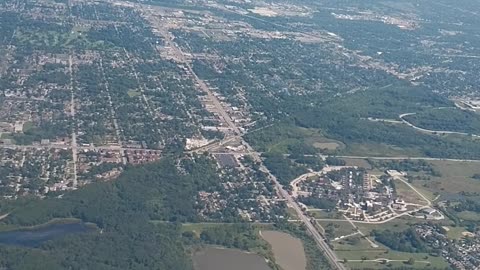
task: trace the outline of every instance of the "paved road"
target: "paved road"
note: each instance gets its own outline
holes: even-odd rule
[[[103,59],[104,58],[100,57],[99,65],[102,78],[103,78],[105,90],[106,90],[108,102],[110,110],[110,113],[114,127],[117,139],[119,145],[123,145],[123,143],[121,137],[121,132],[120,127],[117,120],[115,108],[113,102],[111,95],[109,83],[106,76],[105,70],[103,64]],[[128,160],[124,152],[122,151],[121,156],[122,154],[122,162],[125,166],[126,165]],[[98,15],[95,11],[95,13],[96,19],[99,20]]]
[[[369,242],[372,248],[378,248],[378,245],[376,244],[372,241],[353,223],[351,219],[350,219],[345,215],[343,215],[346,220],[352,225],[363,238]]]
[[[72,54],[70,54],[69,57],[69,67],[70,83],[71,99],[70,110],[72,123],[71,146],[72,151],[73,171],[73,188],[76,188],[78,184],[77,177],[77,145],[76,134],[75,103],[75,97],[73,83],[73,61]]]
[[[284,190],[282,186],[278,181],[278,180],[263,164],[259,154],[252,149],[248,144],[246,144],[249,151],[252,157],[261,164],[260,169],[268,174],[275,185],[277,190],[282,198],[286,199],[287,203],[294,209],[297,215],[303,223],[305,225],[317,244],[324,252],[325,256],[336,269],[343,270],[347,268],[341,263],[336,255],[324,239],[324,238],[318,231],[307,216],[303,212],[296,201]]]
[[[254,150],[241,136],[234,136],[233,137],[227,138],[219,142],[218,145],[224,143],[229,140],[236,139],[240,139],[253,159],[261,164],[260,169],[269,175],[281,197],[287,200],[288,204],[294,209],[313,237],[318,246],[323,250],[326,257],[336,269],[342,270],[346,269],[338,260],[337,256],[324,240],[322,236],[313,225],[309,219],[309,218],[304,215],[301,209],[291,196],[286,192],[273,174],[264,165],[259,153]],[[204,81],[199,78],[195,73],[188,61],[184,61],[187,68],[199,86],[208,96],[210,100],[214,105],[217,111],[230,128],[234,131],[235,135],[240,135],[241,131],[235,124],[222,104],[209,88]],[[177,46],[169,33],[165,33],[164,29],[163,36],[167,38],[167,43],[181,55],[181,57],[186,58],[182,51]],[[210,145],[203,148],[198,149],[195,151],[206,151],[214,148],[214,145]]]
[[[33,145],[26,145],[4,144],[0,144],[0,148],[15,149],[19,150],[38,149],[70,149],[73,147],[70,145],[66,145],[50,143],[51,144]],[[122,147],[117,145],[101,146],[79,146],[77,145],[76,150],[80,150],[101,151],[99,150],[108,151],[128,151],[126,150],[133,151],[162,151],[157,149],[150,149],[134,148]]]
[[[301,175],[295,179],[290,182],[290,185],[292,189],[292,197],[298,197],[298,188],[297,184],[301,182],[306,180],[309,177],[315,176],[320,174],[320,172],[311,172]]]
[[[394,178],[402,182],[408,186],[409,187],[423,199],[427,204],[427,206],[431,206],[432,204],[432,202],[427,198],[412,185],[406,180],[402,177],[399,176]]]
[[[410,115],[414,115],[417,113],[407,113],[399,115],[399,117],[402,121],[402,122],[411,127],[417,130],[428,133],[433,134],[453,134],[466,136],[470,136],[480,138],[480,135],[473,134],[461,132],[451,131],[443,131],[431,130],[423,128],[416,126],[405,119],[405,117]]]

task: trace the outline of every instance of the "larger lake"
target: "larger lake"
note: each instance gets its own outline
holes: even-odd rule
[[[239,250],[231,249],[211,248],[207,248],[203,250],[195,253],[193,257],[193,261],[195,270],[271,270],[264,258],[255,254],[246,253]]]
[[[32,229],[26,229],[10,231],[0,232],[0,244],[34,247],[41,245],[45,241],[51,240],[62,237],[69,234],[80,233],[94,231],[95,228],[84,223],[70,223],[58,224],[53,223],[36,228]]]

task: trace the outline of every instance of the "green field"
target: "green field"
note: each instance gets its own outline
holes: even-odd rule
[[[364,159],[342,158],[346,163],[347,166],[356,166],[364,168],[368,170],[372,169],[372,167],[368,162],[368,161]]]
[[[244,224],[242,223],[230,223],[210,222],[203,222],[199,223],[183,223],[181,227],[181,231],[184,232],[193,232],[198,235],[204,230],[207,229],[225,226],[229,226],[237,224]],[[254,223],[252,224],[251,224],[255,229],[260,230],[273,229],[272,224],[266,223]],[[154,223],[165,223],[162,221],[151,221]]]
[[[24,123],[23,126],[23,132],[27,132],[27,131],[32,129],[34,127],[34,123],[30,121],[28,121]]]
[[[391,267],[395,267],[408,266],[414,269],[444,268],[448,266],[447,262],[442,257],[433,257],[426,253],[410,253],[395,251],[375,241],[369,234],[374,230],[383,230],[388,229],[394,231],[403,231],[411,227],[410,222],[414,222],[417,220],[410,218],[399,218],[390,222],[382,224],[367,224],[359,223],[355,224],[368,238],[374,242],[377,246],[372,246],[371,242],[359,235],[331,242],[336,253],[341,261],[347,259],[347,265],[353,269],[360,268],[384,269],[388,263]],[[338,228],[343,234],[348,232],[347,224],[350,227],[350,234],[352,231],[352,226],[347,222],[332,222],[338,224],[345,223]],[[411,258],[416,262],[412,265],[408,265],[406,262]],[[383,259],[394,260],[385,263],[378,259]],[[330,221],[326,221],[321,224],[328,224]],[[352,237],[357,239],[352,241]]]
[[[467,230],[463,227],[446,227],[448,228],[447,235],[450,239],[458,239],[456,240],[463,238],[463,234],[461,234]]]
[[[395,180],[395,185],[398,196],[402,197],[406,202],[419,204],[424,205],[428,204],[427,203],[421,196],[405,183],[399,180]],[[425,196],[423,193],[421,194]]]
[[[356,143],[351,143],[338,153],[342,155],[363,156],[377,156],[384,157],[407,156],[420,156],[423,154],[419,150],[412,148],[402,148],[390,145],[385,144],[363,143],[362,144]]]
[[[141,94],[141,92],[139,91],[131,90],[130,89],[127,93],[129,97],[133,97],[140,96]]]
[[[432,130],[443,131],[448,131],[477,134],[480,134],[480,114],[467,110],[463,110],[453,107],[451,108],[434,108],[420,112],[414,115],[410,115],[405,117],[409,122],[419,127]]]
[[[407,217],[403,217],[397,218],[388,222],[379,224],[374,224],[358,223],[354,224],[366,235],[369,235],[371,231],[376,230],[383,230],[388,229],[392,231],[403,231],[411,227],[411,224],[418,222],[418,219],[411,217]]]
[[[457,218],[458,217],[461,219],[469,221],[480,221],[480,213],[478,213],[470,211],[462,211],[457,214]]]
[[[395,260],[390,262],[389,263],[393,266],[407,266],[406,261],[412,258],[416,261],[411,267],[415,269],[428,269],[427,266],[433,268],[435,267],[440,268],[448,267],[448,263],[441,257],[434,257],[426,253],[410,253],[394,251],[380,244],[378,248],[372,248],[367,240],[361,240],[360,243],[354,246],[346,244],[336,244],[334,245],[336,253],[340,259],[347,259],[347,264],[352,268],[367,268],[369,267],[383,269],[387,265],[381,262],[369,261],[367,260],[375,260],[382,259]],[[365,261],[361,262],[363,258]]]
[[[356,232],[357,230],[347,221],[317,221],[327,232],[329,227],[333,232],[333,238],[349,235]]]
[[[316,218],[319,219],[343,219],[342,214],[336,211],[330,211],[330,212],[323,210],[308,210],[308,212],[311,216]]]
[[[480,193],[480,180],[473,179],[472,176],[477,173],[480,173],[480,163],[472,162],[439,161],[429,161],[434,166],[435,170],[440,172],[441,176],[437,177],[431,176],[429,180],[415,180],[412,184],[417,187],[432,194],[437,193],[446,196],[458,196],[460,192]],[[422,194],[426,195],[428,194],[424,193]]]
[[[275,152],[288,153],[292,151],[292,149],[300,145],[305,145],[309,147],[314,151],[325,150],[328,152],[342,149],[346,146],[342,142],[325,137],[320,130],[311,128],[303,128],[288,124],[273,124],[275,125],[251,133],[246,136],[246,139],[258,149],[262,151],[268,152],[272,151]]]
[[[87,29],[79,27],[75,27],[70,31],[65,30],[64,32],[54,31],[35,31],[20,29],[15,34],[15,41],[19,44],[36,48],[63,49],[67,48],[82,47],[89,49],[105,49],[107,45],[102,41],[90,41],[86,36]]]

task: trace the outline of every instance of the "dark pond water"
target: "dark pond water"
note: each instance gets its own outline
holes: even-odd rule
[[[39,246],[46,241],[55,239],[60,238],[69,234],[88,232],[96,230],[91,226],[89,226],[84,223],[68,223],[64,224],[51,224],[47,225],[37,228],[29,230],[24,229],[20,230],[0,232],[0,244],[33,247]]]

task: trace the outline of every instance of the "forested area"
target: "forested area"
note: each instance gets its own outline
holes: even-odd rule
[[[287,158],[280,154],[276,153],[266,153],[262,155],[265,158],[264,161],[265,164],[268,168],[278,179],[280,183],[284,185],[288,185],[292,180],[308,171],[306,167],[299,165]]]
[[[427,247],[417,234],[414,229],[411,228],[401,232],[397,232],[391,231],[387,229],[382,231],[378,230],[374,230],[372,233],[375,238],[375,240],[381,243],[394,250],[405,252],[429,252]]]
[[[192,159],[182,159],[180,168],[176,166],[174,159],[166,158],[159,162],[139,167],[130,167],[114,182],[95,183],[73,192],[65,194],[62,199],[56,198],[49,198],[42,200],[28,198],[12,202],[3,202],[2,209],[12,209],[11,214],[2,223],[18,226],[27,226],[40,224],[55,218],[71,217],[94,223],[102,230],[102,234],[96,233],[78,234],[47,242],[36,249],[17,248],[4,246],[0,248],[0,266],[9,269],[176,269],[190,269],[191,265],[183,249],[180,232],[175,222],[196,221],[195,199],[198,191],[211,189],[219,182],[214,163],[207,156],[198,156]],[[170,221],[174,223],[159,225],[150,224],[151,219]]]
[[[480,202],[468,199],[464,201],[460,201],[457,205],[454,206],[454,210],[458,212],[466,211],[470,211],[478,213],[480,213]]]
[[[214,245],[224,246],[230,248],[235,248],[243,250],[252,251],[259,248],[263,248],[264,250],[268,250],[268,246],[263,242],[259,239],[258,233],[255,229],[252,224],[235,224],[233,225],[227,225],[209,228],[203,230],[200,235],[200,240],[204,243]]]
[[[368,160],[368,161],[373,167],[381,169],[394,170],[408,172],[422,172],[434,176],[441,176],[441,173],[437,170],[435,168],[432,164],[424,160],[411,160],[405,159],[407,160],[380,160],[382,161]]]
[[[288,141],[288,145],[307,137],[304,133],[287,128],[293,124],[300,128],[319,129],[326,137],[341,141],[347,145],[347,149],[338,149],[337,154],[348,152],[349,144],[383,144],[416,151],[423,155],[430,157],[464,158],[469,159],[480,158],[480,145],[477,139],[464,136],[460,137],[429,134],[421,133],[406,125],[371,121],[366,118],[377,118],[398,119],[399,115],[408,112],[419,112],[428,110],[435,107],[452,106],[451,102],[436,94],[424,89],[399,85],[393,85],[386,89],[372,89],[347,95],[341,95],[337,97],[320,101],[318,97],[308,95],[300,97],[290,97],[287,103],[279,95],[276,100],[255,98],[255,102],[262,102],[262,107],[268,116],[272,112],[271,119],[280,119],[273,126],[245,136],[249,142],[260,150],[271,150],[276,142]]]
[[[421,128],[438,131],[448,131],[468,133],[478,135],[480,135],[480,116],[478,113],[466,110],[462,110],[458,108],[444,108],[440,109],[433,109],[403,117],[412,124]]]
[[[308,206],[318,209],[332,210],[336,208],[337,202],[326,198],[321,198],[315,197],[309,196],[311,197],[299,197],[299,201]]]

